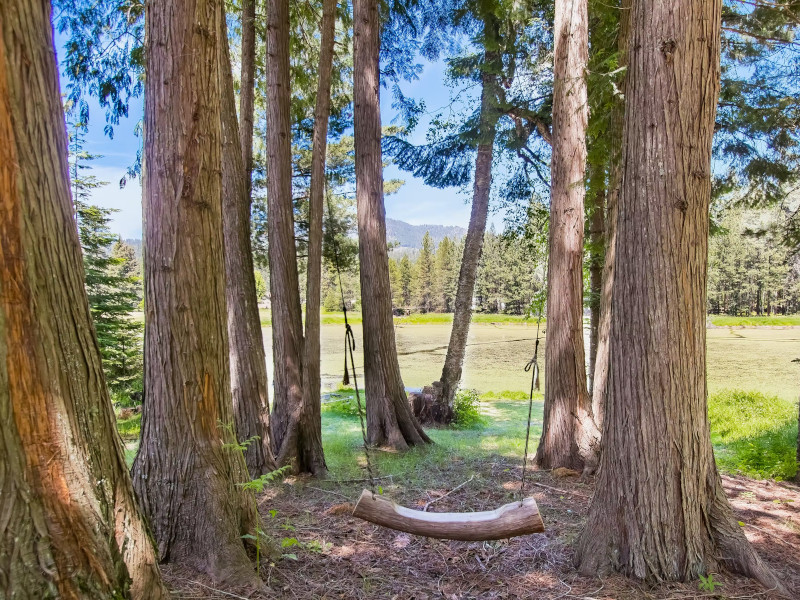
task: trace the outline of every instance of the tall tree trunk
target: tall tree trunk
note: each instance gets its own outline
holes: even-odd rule
[[[155,550],[136,503],[106,385],[86,295],[80,246],[68,184],[65,128],[53,45],[50,5],[48,1],[10,0],[0,15],[0,271],[0,497],[0,597],[30,599],[51,598],[168,598],[157,565]]]
[[[245,192],[249,203],[251,199],[253,160],[254,105],[255,95],[255,55],[256,51],[255,26],[256,0],[242,0],[241,33],[240,113],[241,126],[239,131],[245,184]]]
[[[594,383],[594,375],[599,338],[599,327],[601,315],[602,281],[605,245],[605,220],[606,196],[605,175],[602,168],[594,167],[592,177],[601,180],[595,187],[595,193],[592,198],[589,221],[589,232],[590,238],[588,263],[590,295],[589,301],[590,317],[590,337],[589,360],[589,395],[593,395]]]
[[[327,470],[322,449],[321,426],[320,326],[323,223],[327,137],[330,108],[331,78],[335,33],[337,0],[323,0],[323,8],[317,94],[314,118],[309,206],[308,256],[307,262],[305,338],[303,373],[303,412],[300,434],[304,441],[302,461],[313,474],[322,475]]]
[[[621,86],[623,97],[615,98],[609,128],[606,134],[609,139],[607,147],[611,149],[605,166],[607,185],[604,193],[605,199],[604,238],[603,259],[599,300],[599,313],[597,321],[597,337],[596,348],[592,360],[592,382],[591,391],[593,416],[597,427],[601,429],[604,415],[609,362],[609,338],[612,306],[611,297],[614,271],[617,207],[621,177],[621,152],[624,112],[624,78]],[[627,48],[631,0],[621,0],[619,12],[619,26],[617,38],[618,66],[623,67],[627,65]]]
[[[379,71],[380,25],[378,0],[354,0],[354,127],[356,186],[362,302],[368,442],[400,450],[430,441],[410,410],[398,363],[392,313],[383,193],[383,169],[381,151],[381,127],[379,97]]]
[[[241,442],[251,440],[244,452],[250,476],[255,477],[275,469],[269,438],[269,405],[266,361],[257,299],[250,233],[250,213],[251,203],[247,184],[249,180],[243,165],[239,127],[237,122],[234,91],[223,4],[219,4],[224,16],[221,20],[219,71],[221,92],[223,219],[227,314],[227,325],[230,347],[230,367],[234,414],[237,438]]]
[[[152,2],[148,4],[145,100],[145,170],[143,180],[145,260],[145,398],[140,449],[133,466],[134,485],[157,540],[161,559],[182,564],[206,573],[217,581],[260,586],[240,536],[253,533],[259,524],[252,496],[236,485],[246,479],[246,465],[240,453],[224,446],[234,440],[226,316],[222,210],[222,137],[219,65],[222,10],[213,0],[190,2]]]
[[[482,74],[481,110],[479,127],[480,136],[475,165],[472,207],[460,268],[451,333],[441,379],[441,397],[436,399],[441,408],[437,411],[445,424],[452,419],[454,398],[460,383],[472,312],[472,305],[476,279],[481,256],[488,214],[491,184],[493,152],[498,114],[497,109],[497,73],[485,69]],[[497,63],[497,52],[486,52],[483,59],[487,63]]]
[[[706,292],[712,138],[719,83],[721,1],[681,0],[668,4],[647,0],[632,4],[623,152],[623,171],[618,212],[611,323],[611,360],[600,473],[586,528],[578,544],[576,562],[582,573],[604,573],[613,570],[648,580],[687,580],[726,567],[754,577],[769,587],[782,587],[778,579],[758,558],[735,521],[716,469],[707,420],[706,351]]]
[[[273,451],[279,465],[292,464],[295,471],[308,471],[308,466],[304,464],[306,442],[300,430],[300,424],[303,417],[303,331],[294,230],[292,188],[290,99],[291,95],[289,75],[289,0],[270,0],[268,7],[267,85],[271,91],[268,99],[267,113],[268,220],[270,284],[273,329],[274,385],[275,393],[271,428]]]
[[[547,327],[545,366],[545,396],[543,429],[535,461],[544,468],[564,467],[590,471],[595,468],[599,449],[599,433],[591,416],[591,405],[587,390],[583,330],[583,248],[586,151],[586,134],[588,111],[585,73],[588,57],[588,25],[586,0],[556,0],[555,9],[554,83],[551,172],[551,207],[548,272]]]

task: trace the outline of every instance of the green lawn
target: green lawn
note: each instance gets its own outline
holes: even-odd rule
[[[723,315],[711,315],[710,318],[712,324],[716,326],[727,327],[733,327],[742,326],[746,327],[767,326],[800,326],[800,315],[776,316],[753,316],[743,317]]]
[[[453,320],[453,313],[415,313],[410,315],[394,317],[394,322],[399,325],[450,324]],[[520,315],[473,313],[472,323],[497,324],[519,324],[536,325],[536,318],[529,319]],[[321,325],[344,325],[344,314],[340,312],[323,312],[321,316]],[[262,327],[271,327],[271,310],[261,308],[260,313]],[[361,312],[353,311],[348,313],[348,321],[352,324],[360,324],[362,320]]]

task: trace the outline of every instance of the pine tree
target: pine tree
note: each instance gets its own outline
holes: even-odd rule
[[[86,163],[100,157],[83,150],[84,139],[81,124],[72,127],[70,143],[71,180],[85,272],[85,283],[92,317],[101,351],[103,366],[109,388],[121,396],[123,402],[129,398],[131,393],[141,390],[143,366],[142,347],[142,323],[131,318],[130,313],[138,308],[140,284],[138,269],[133,248],[122,243],[110,230],[109,224],[114,210],[91,205],[89,201],[92,191],[107,184],[81,172],[90,168]]]
[[[399,262],[400,292],[401,304],[404,308],[408,308],[411,304],[412,298],[412,291],[414,284],[414,275],[411,262],[406,253]]]
[[[416,277],[415,297],[414,302],[416,306],[423,314],[432,311],[433,291],[435,272],[434,256],[435,246],[428,231],[423,235],[422,246],[415,265]]]

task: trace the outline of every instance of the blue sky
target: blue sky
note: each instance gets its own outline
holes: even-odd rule
[[[112,231],[126,238],[141,238],[141,189],[139,180],[130,180],[124,188],[120,188],[119,183],[134,160],[140,141],[133,132],[143,113],[143,103],[140,97],[130,107],[130,118],[122,120],[114,129],[114,138],[110,139],[104,134],[105,112],[94,99],[90,99],[90,121],[84,150],[102,156],[92,163],[92,174],[109,184],[93,193],[92,202],[100,206],[117,209],[111,223]],[[390,165],[385,172],[385,178],[401,178],[407,183],[396,193],[385,198],[387,217],[405,221],[415,225],[430,224],[468,226],[471,189],[439,189],[427,186],[420,180]],[[425,102],[427,113],[410,140],[416,144],[424,141],[429,119],[436,113],[446,108],[450,104],[451,90],[445,85],[444,63],[427,63],[418,80],[403,83],[403,90],[406,95]],[[397,111],[391,107],[392,101],[390,90],[382,89],[382,120],[387,126],[395,119]],[[502,229],[502,216],[496,214],[489,217],[498,229]],[[57,35],[57,46],[61,47],[64,39]],[[66,78],[62,75],[62,90],[66,85]],[[472,99],[468,94],[463,99],[469,103]]]

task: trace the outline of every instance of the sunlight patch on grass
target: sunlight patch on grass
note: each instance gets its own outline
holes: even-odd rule
[[[757,326],[800,326],[800,315],[762,316],[748,316],[744,317],[724,315],[711,315],[710,318],[712,324],[716,326],[733,326],[731,327],[742,326],[750,327]]]

